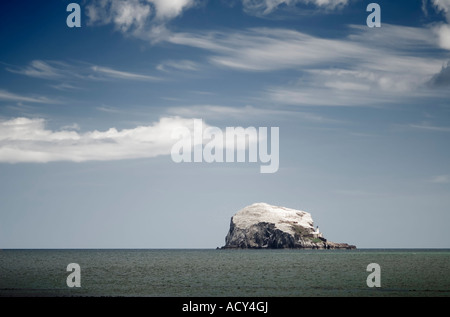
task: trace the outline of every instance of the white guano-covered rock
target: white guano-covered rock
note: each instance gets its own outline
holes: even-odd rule
[[[257,224],[261,222],[273,223],[277,229],[294,234],[295,232],[292,226],[300,226],[309,230],[314,230],[311,214],[304,211],[270,205],[266,203],[256,203],[242,209],[233,216],[233,220],[236,227],[243,229],[249,228],[253,225]]]
[[[231,219],[229,231],[225,239],[225,249],[236,248],[266,248],[270,249],[285,248],[291,248],[300,249],[304,248],[313,249],[334,249],[339,248],[352,249],[356,247],[343,243],[335,243],[327,241],[322,235],[315,235],[314,224],[311,214],[304,211],[283,207],[270,205],[265,203],[256,203],[239,210]]]

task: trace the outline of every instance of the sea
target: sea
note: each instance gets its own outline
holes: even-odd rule
[[[367,249],[345,250],[262,250],[180,249],[82,249],[14,250],[0,250],[0,297],[230,297],[415,297],[446,297],[450,295],[450,249]],[[71,269],[70,263],[76,263],[79,269]],[[75,281],[79,282],[77,287],[69,283]],[[372,285],[375,280],[379,285]]]

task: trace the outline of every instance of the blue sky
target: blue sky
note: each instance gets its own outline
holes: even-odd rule
[[[162,0],[81,1],[81,28],[69,28],[66,24],[68,1],[17,1],[0,4],[0,248],[212,248],[223,245],[231,216],[240,209],[257,201],[308,211],[329,240],[365,247],[449,247],[450,165],[450,0],[377,1],[381,7],[381,29],[366,26],[368,0],[238,0],[230,1],[196,0]],[[275,174],[259,174],[259,163],[173,163],[170,154],[172,127],[199,117],[210,127],[280,127],[280,168]]]

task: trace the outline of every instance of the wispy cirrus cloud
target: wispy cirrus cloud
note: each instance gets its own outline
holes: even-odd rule
[[[349,26],[349,34],[343,38],[325,38],[287,29],[252,28],[237,32],[176,33],[169,36],[168,41],[174,44],[196,47],[210,52],[209,63],[213,65],[245,72],[271,72],[281,70],[290,70],[292,74],[298,73],[300,80],[290,85],[266,87],[263,99],[283,104],[300,105],[316,105],[353,106],[371,104],[375,99],[379,102],[392,102],[395,98],[414,97],[430,94],[427,83],[440,71],[447,58],[441,51],[431,29],[384,24],[382,30],[378,30],[374,36],[367,27]],[[436,53],[430,53],[430,47],[436,49]]]
[[[312,112],[297,111],[296,109],[287,110],[285,109],[261,108],[250,105],[247,105],[243,107],[235,107],[215,105],[192,105],[187,107],[172,107],[167,109],[167,113],[173,115],[179,115],[183,117],[200,117],[211,120],[217,120],[233,118],[233,120],[245,120],[250,116],[253,118],[263,119],[272,118],[275,116],[279,118],[294,118],[299,121],[320,124],[341,123],[343,122],[323,115]]]
[[[42,96],[35,96],[25,95],[9,92],[10,91],[0,89],[0,100],[3,100],[17,102],[41,103],[51,104],[58,103],[58,101]]]
[[[316,37],[297,31],[285,29],[253,28],[242,31],[229,33],[223,32],[195,33],[180,33],[172,34],[168,41],[175,44],[191,46],[210,51],[214,54],[209,58],[210,62],[219,66],[246,71],[269,71],[320,64],[326,61],[336,61],[350,54],[355,55],[354,51],[360,47],[354,43]],[[331,46],[334,50],[328,50]]]
[[[79,90],[82,88],[66,83],[63,82],[61,83],[50,85],[51,87],[61,91],[68,91]]]
[[[178,114],[184,117],[197,117],[214,118],[214,119],[226,117],[231,117],[238,118],[250,114],[254,115],[263,114],[267,114],[267,112],[273,111],[275,112],[277,110],[261,109],[257,109],[251,106],[240,107],[242,108],[216,105],[194,105],[187,107],[172,107],[166,110],[170,114]]]
[[[17,68],[8,67],[7,70],[14,73],[21,74],[26,76],[39,78],[46,79],[55,79],[67,76],[69,74],[68,71],[69,65],[60,62],[56,62],[52,61],[50,62],[39,60],[32,60],[28,66],[22,67],[15,67]]]
[[[428,122],[422,122],[424,123],[416,124],[410,124],[409,127],[415,129],[417,129],[426,131],[445,132],[450,132],[450,127],[442,126],[435,125]]]
[[[333,39],[315,36],[289,29],[254,28],[233,32],[179,33],[172,34],[168,41],[175,44],[200,48],[211,52],[210,62],[217,65],[238,70],[249,71],[270,71],[295,68],[299,70],[310,69],[332,63],[337,65],[354,63],[358,66],[362,65],[379,71],[388,71],[392,65],[386,65],[386,59],[392,60],[392,64],[400,63],[398,67],[404,67],[414,63],[419,70],[430,70],[429,66],[438,59],[430,60],[429,56],[421,56],[421,50],[436,46],[431,30],[421,28],[405,27],[386,24],[376,35],[370,35],[367,27],[349,26],[349,35],[344,38],[337,38]],[[413,48],[416,50],[412,52],[408,48]],[[393,45],[399,42],[403,45]]]
[[[58,80],[74,81],[82,79],[83,80],[106,80],[117,79],[124,80],[151,81],[160,80],[160,77],[116,69],[109,67],[80,62],[75,62],[70,64],[62,61],[54,61],[32,60],[29,65],[22,67],[8,67],[7,70],[11,72],[31,77],[50,80]],[[65,82],[65,86],[59,86],[54,88],[66,89],[73,88],[75,87]]]
[[[144,75],[135,73],[128,72],[116,70],[108,67],[94,66],[90,67],[96,74],[100,74],[105,77],[121,79],[128,80],[160,80],[160,78],[153,76]]]
[[[160,71],[166,72],[173,71],[198,71],[200,67],[196,62],[189,60],[169,60],[161,63],[156,66],[156,69]]]

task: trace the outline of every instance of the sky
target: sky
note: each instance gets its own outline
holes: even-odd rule
[[[354,244],[360,248],[450,248],[450,197],[450,0],[419,0],[377,1],[381,10],[381,27],[367,27],[369,0],[130,0],[30,1],[18,0],[0,3],[0,248],[213,248],[223,246],[232,215],[249,204],[261,202],[307,211],[328,240]],[[194,119],[201,119],[205,127],[216,127],[223,132],[228,127],[279,127],[279,169],[273,173],[260,173],[261,162],[174,162],[171,156],[174,128],[191,125]],[[67,26],[67,5],[73,2],[79,4],[81,28]]]

